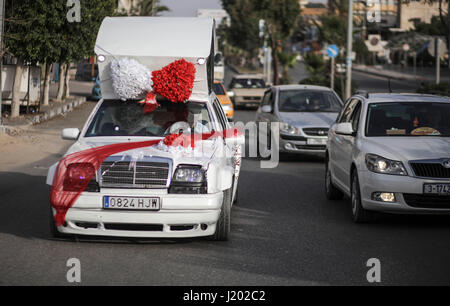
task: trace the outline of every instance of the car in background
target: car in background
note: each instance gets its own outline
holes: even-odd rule
[[[234,106],[236,109],[241,106],[250,107],[258,107],[260,103],[266,89],[266,84],[264,80],[262,75],[254,74],[243,74],[239,75],[236,75],[232,80],[230,84],[230,89],[229,94],[232,99]]]
[[[351,198],[353,221],[358,222],[372,221],[375,211],[398,213],[437,214],[450,213],[450,120],[450,98],[437,96],[413,94],[368,94],[366,95],[356,95],[350,98],[335,124],[331,127],[327,144],[326,163],[325,190],[327,198],[331,200],[341,199],[344,194]]]
[[[222,83],[218,81],[214,81],[213,88],[214,91],[225,113],[227,118],[229,121],[233,121],[234,117],[234,108],[225,88]]]
[[[343,105],[342,101],[332,89],[325,87],[309,85],[283,85],[281,86],[274,86],[266,90],[261,104],[256,113],[256,123],[264,122],[270,124],[276,122],[280,122],[279,151],[287,153],[304,153],[321,154],[325,153],[328,131],[330,127],[335,121]],[[265,131],[259,128],[259,141],[268,148],[271,146],[272,138],[270,134],[270,128]]]
[[[75,80],[80,81],[88,81],[90,82],[98,76],[98,65],[94,63],[94,77],[92,74],[92,64],[88,63],[83,63],[78,65],[75,77]]]

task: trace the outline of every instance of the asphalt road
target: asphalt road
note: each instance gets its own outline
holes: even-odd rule
[[[70,143],[58,139],[58,133],[64,127],[81,127],[95,103],[87,103],[66,117],[59,117],[36,127],[29,133],[46,136],[45,140],[56,146],[47,153],[45,145],[28,147],[29,153],[43,156],[38,160],[0,166],[0,285],[68,285],[66,261],[70,258],[78,258],[81,263],[81,285],[88,285],[338,285],[368,285],[366,278],[368,258],[378,258],[381,262],[381,285],[450,285],[450,216],[381,216],[375,224],[357,225],[351,222],[350,204],[348,200],[332,202],[326,200],[324,194],[324,167],[322,159],[303,156],[285,156],[276,169],[261,169],[259,160],[244,159],[241,175],[238,204],[233,208],[231,241],[227,242],[213,242],[201,239],[193,239],[173,241],[143,240],[97,240],[93,239],[57,240],[51,238],[48,226],[48,191],[44,181],[48,166],[57,161]],[[254,119],[254,110],[237,111],[236,119],[246,122]],[[381,84],[381,80],[363,76],[369,84]]]

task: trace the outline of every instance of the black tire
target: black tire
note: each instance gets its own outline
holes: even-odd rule
[[[217,222],[215,234],[212,236],[212,240],[217,241],[228,241],[230,233],[231,225],[231,208],[232,192],[231,188],[223,192],[224,197],[223,198],[222,208],[218,222]]]
[[[361,195],[359,181],[358,176],[356,168],[352,174],[351,187],[352,185],[351,192],[351,197],[352,213],[353,221],[356,223],[367,223],[373,221],[374,217],[374,212],[367,210],[362,207],[361,200]]]
[[[326,168],[325,175],[325,188],[326,198],[329,200],[342,200],[344,195],[342,191],[337,188],[333,183],[332,179],[331,172],[329,165],[329,160],[330,159],[326,158],[325,163]]]

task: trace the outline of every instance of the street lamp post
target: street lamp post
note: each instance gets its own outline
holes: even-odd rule
[[[346,99],[350,98],[351,94],[352,71],[352,54],[353,32],[353,0],[349,0],[348,17],[347,39],[346,56],[346,78],[345,99]]]

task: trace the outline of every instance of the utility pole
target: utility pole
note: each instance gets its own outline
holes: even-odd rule
[[[440,48],[439,39],[437,36],[434,40],[435,51],[436,69],[436,84],[439,84],[440,82],[440,53],[439,46]]]
[[[331,59],[331,69],[330,86],[333,91],[334,89],[334,84],[335,80],[334,82],[335,76],[335,59],[333,56]]]
[[[348,23],[347,36],[346,59],[346,80],[345,97],[346,101],[351,95],[352,68],[352,54],[353,32],[353,0],[349,0],[348,9]]]
[[[2,81],[3,61],[3,37],[4,29],[5,5],[5,0],[0,0],[0,125],[1,127],[3,123],[2,116],[2,99],[3,89],[2,85],[3,79]]]
[[[152,16],[156,16],[156,11],[155,13],[156,7],[156,0],[152,0]]]

